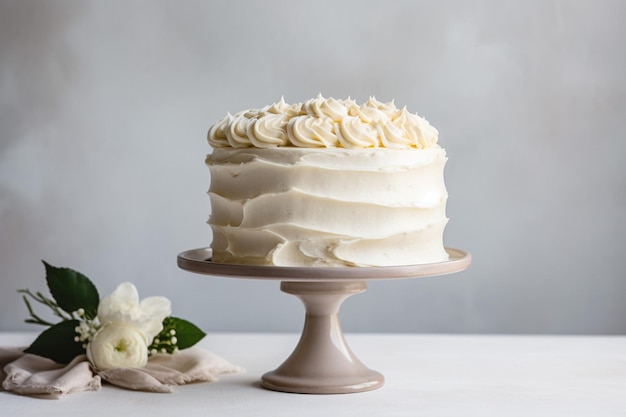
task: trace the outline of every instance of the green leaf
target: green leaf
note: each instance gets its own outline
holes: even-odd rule
[[[97,290],[93,283],[85,276],[79,272],[68,268],[61,268],[50,265],[44,261],[46,272],[46,280],[51,294],[60,308],[69,313],[71,313],[82,307],[85,311],[85,318],[92,319],[96,317],[99,300],[99,295]]]
[[[85,353],[85,349],[82,346],[82,342],[77,342],[73,339],[77,334],[74,329],[79,325],[79,320],[63,321],[49,328],[40,334],[36,339],[24,352],[46,357],[58,363],[67,364],[77,356]]]
[[[173,317],[169,317],[164,320],[164,328],[174,329],[176,331],[177,345],[180,350],[185,349],[194,345],[200,341],[206,334],[194,324],[184,319]]]

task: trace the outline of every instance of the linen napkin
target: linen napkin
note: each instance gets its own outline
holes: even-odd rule
[[[134,390],[167,393],[175,391],[175,386],[193,382],[207,381],[217,381],[219,374],[243,372],[242,368],[231,364],[224,359],[212,353],[196,347],[192,347],[172,355],[168,354],[160,354],[152,356],[145,368],[120,368],[97,371],[98,375],[111,384]]]
[[[58,364],[51,360],[43,357],[23,353],[21,349],[12,349],[0,348],[0,363],[3,367],[4,380],[2,386],[5,390],[24,395],[37,396],[47,398],[59,398],[74,392],[99,390],[101,386],[101,377],[92,374],[85,355],[78,356],[67,365]]]
[[[123,388],[152,392],[169,393],[175,391],[175,386],[193,382],[207,381],[216,381],[221,374],[243,372],[242,368],[231,364],[223,358],[194,346],[174,354],[160,354],[152,356],[145,368],[122,368],[97,371],[93,371],[85,355],[78,356],[67,365],[60,365],[49,359],[34,355],[24,354],[21,348],[0,348],[0,366],[3,370],[0,375],[3,380],[2,388],[17,394],[49,398],[60,398],[71,393],[83,391],[98,391],[101,387],[101,380]]]

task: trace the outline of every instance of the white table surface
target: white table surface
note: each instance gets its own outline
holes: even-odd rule
[[[387,381],[380,390],[356,394],[322,395],[288,394],[262,389],[258,383],[261,374],[278,366],[291,352],[300,336],[295,334],[238,334],[221,333],[208,335],[199,345],[247,369],[245,374],[224,375],[218,382],[180,386],[174,394],[160,394],[129,391],[106,385],[99,391],[72,394],[60,400],[43,400],[0,392],[0,416],[84,417],[113,416],[273,416],[474,416],[626,416],[626,337],[518,336],[415,335],[411,334],[347,334],[346,338],[354,353],[369,367],[383,373]],[[0,333],[0,346],[17,346],[29,344],[36,334],[28,333]]]

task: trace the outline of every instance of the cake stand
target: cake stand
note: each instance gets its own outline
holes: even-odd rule
[[[323,394],[351,393],[373,390],[382,386],[384,382],[383,375],[366,367],[352,352],[346,342],[340,325],[338,313],[341,304],[348,296],[365,291],[368,280],[378,280],[414,278],[448,274],[466,269],[471,264],[471,255],[458,249],[446,248],[450,260],[442,262],[418,265],[383,267],[280,267],[222,264],[211,262],[211,251],[208,247],[181,252],[177,259],[178,267],[188,271],[208,275],[237,278],[280,280],[280,291],[297,296],[304,303],[306,314],[301,337],[292,354],[276,369],[262,375],[261,386],[272,390],[296,393]]]

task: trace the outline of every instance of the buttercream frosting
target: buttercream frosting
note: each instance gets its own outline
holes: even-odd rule
[[[261,109],[252,109],[226,116],[210,127],[207,137],[213,150],[206,160],[211,176],[210,195],[213,261],[224,263],[285,266],[384,266],[418,264],[443,261],[448,257],[443,245],[443,232],[448,220],[445,213],[447,197],[443,174],[447,159],[445,150],[437,144],[438,132],[425,119],[402,108],[398,109],[393,102],[383,103],[372,97],[360,105],[350,99],[340,100],[319,96],[302,103],[288,104],[282,99]]]
[[[446,160],[445,152],[441,147],[424,150],[410,149],[373,149],[278,148],[268,149],[245,148],[218,148],[206,159],[211,173],[210,199],[212,210],[209,222],[213,231],[214,262],[290,266],[391,266],[435,262],[447,259],[442,240],[443,230],[447,222],[445,211],[447,193],[443,179],[443,170]]]
[[[299,147],[308,148],[317,147],[332,148],[339,147],[351,149],[372,148],[428,149],[437,146],[438,132],[427,120],[415,114],[409,113],[405,107],[398,109],[393,101],[384,104],[372,97],[359,106],[353,99],[339,100],[332,98],[325,98],[320,95],[305,102],[289,105],[282,99],[278,102],[260,109],[251,109],[239,112],[234,115],[228,114],[210,127],[208,134],[208,141],[213,148],[231,147],[236,148],[246,148]]]

